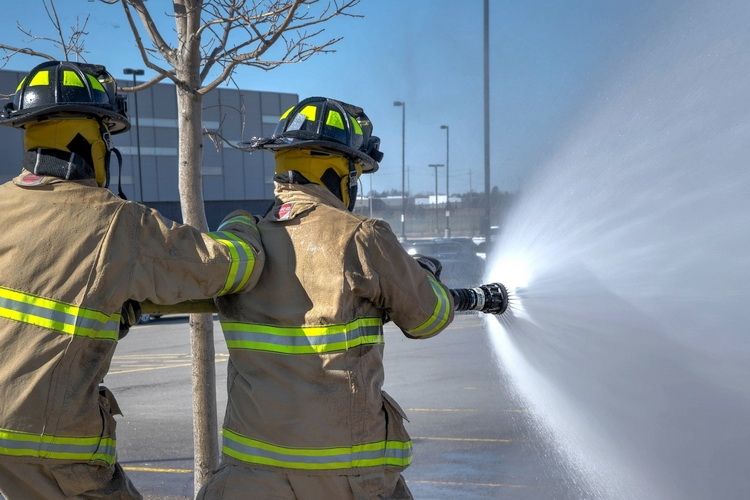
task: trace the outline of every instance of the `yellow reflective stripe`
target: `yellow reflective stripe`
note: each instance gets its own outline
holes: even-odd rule
[[[280,121],[281,120],[285,119],[294,108],[294,106],[290,106],[280,117]]]
[[[360,318],[346,324],[302,327],[279,327],[268,325],[252,323],[221,321],[227,347],[231,349],[243,349],[284,354],[317,354],[329,352],[341,351],[363,345],[374,345],[383,343],[382,322],[380,318]]]
[[[97,460],[105,462],[111,465],[115,462],[116,450],[116,440],[108,437],[64,437],[48,435],[42,435],[4,429],[0,429],[0,455],[18,456],[70,460],[90,461]]]
[[[45,70],[41,70],[36,73],[32,78],[28,86],[44,86],[49,85],[49,71]]]
[[[350,116],[349,118],[353,128],[356,135],[363,135],[362,129],[358,121],[354,119],[354,118]]]
[[[83,81],[80,78],[76,72],[68,70],[63,70],[63,86],[69,86],[84,87]]]
[[[22,78],[17,87],[15,91],[18,92],[21,88],[26,79],[26,77]]]
[[[326,122],[326,125],[330,126],[344,130],[345,129],[343,120],[340,113],[334,110],[329,110],[328,115]]]
[[[105,92],[105,90],[101,83],[93,75],[87,74],[86,75],[86,76],[92,88],[99,91]]]
[[[445,324],[450,316],[450,301],[444,288],[434,278],[430,276],[429,281],[437,300],[435,307],[431,316],[424,322],[415,328],[407,331],[410,334],[430,335],[440,330]]]
[[[233,240],[238,249],[238,253],[244,255],[244,262],[241,260],[238,271],[239,283],[234,286],[229,293],[237,292],[243,288],[249,280],[254,268],[255,258],[252,247],[243,240],[233,233],[229,231],[222,231],[232,240]]]
[[[230,254],[230,266],[224,287],[218,293],[219,296],[237,292],[245,286],[251,275],[254,267],[255,259],[252,249],[247,243],[234,234],[228,231],[220,231],[218,232],[208,233],[208,236],[225,246],[228,250]]]
[[[308,105],[303,108],[299,113],[305,116],[308,120],[312,121],[316,121],[317,107],[312,105]]]
[[[99,311],[88,309],[58,301],[36,296],[0,286],[0,317],[41,327],[72,335],[83,336],[101,340],[119,340],[120,313],[108,315]]]
[[[346,469],[379,466],[389,466],[406,467],[412,462],[412,441],[383,441],[354,445],[347,447],[315,448],[294,448],[281,446],[250,438],[224,428],[223,433],[223,453],[245,462],[295,469],[314,470]]]

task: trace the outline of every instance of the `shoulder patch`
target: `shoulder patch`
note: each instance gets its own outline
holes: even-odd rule
[[[276,216],[276,220],[288,220],[293,212],[294,205],[291,203],[284,203],[277,209]]]
[[[15,184],[21,186],[37,186],[42,184],[43,177],[32,173],[27,173],[27,174],[15,178],[14,181]]]

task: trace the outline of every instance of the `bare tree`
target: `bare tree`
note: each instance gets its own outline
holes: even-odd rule
[[[53,48],[62,53],[64,60],[69,60],[73,56],[78,60],[85,60],[84,40],[87,34],[86,27],[89,19],[88,15],[83,18],[76,18],[76,22],[67,33],[59,18],[54,0],[42,0],[45,11],[54,29],[54,36],[37,35],[17,21],[16,28],[27,37],[29,44],[37,42],[45,42],[51,44]],[[14,47],[0,42],[0,67],[4,67],[16,54],[22,54],[40,57],[49,60],[59,59],[47,53],[27,47]]]
[[[155,72],[155,76],[145,83],[125,90],[139,90],[165,79],[171,80],[177,86],[179,190],[184,222],[205,231],[207,227],[202,191],[201,163],[202,127],[202,96],[230,79],[239,66],[248,66],[268,70],[284,65],[304,61],[318,53],[330,52],[341,37],[325,37],[323,24],[338,16],[354,16],[350,11],[360,0],[205,0],[172,0],[172,12],[159,14],[173,17],[175,25],[174,40],[171,44],[157,26],[154,15],[157,7],[147,7],[143,0],[102,0],[108,3],[121,5],[145,65]],[[195,493],[199,490],[218,463],[218,431],[216,419],[216,400],[213,335],[211,315],[190,315],[191,335],[195,465]]]

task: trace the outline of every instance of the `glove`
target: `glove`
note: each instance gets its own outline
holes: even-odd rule
[[[119,340],[125,337],[129,331],[130,327],[138,323],[142,313],[140,303],[132,300],[128,300],[123,305],[121,311],[121,315],[119,329]]]
[[[415,254],[413,257],[421,267],[429,272],[436,278],[439,280],[442,269],[442,265],[439,260],[435,258],[419,254]]]

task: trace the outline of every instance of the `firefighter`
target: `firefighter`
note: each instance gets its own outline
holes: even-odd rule
[[[391,319],[408,338],[423,339],[437,334],[453,320],[452,294],[438,281],[439,263],[425,258],[416,261],[406,253],[386,223],[352,214],[359,175],[376,171],[382,155],[370,121],[361,108],[332,99],[316,97],[306,99],[284,113],[272,138],[255,140],[249,147],[275,152],[275,205],[257,224],[266,249],[266,263],[256,288],[245,294],[224,296],[216,300],[230,357],[228,368],[228,402],[223,429],[223,463],[198,495],[203,499],[278,498],[293,499],[412,498],[401,473],[412,461],[412,443],[403,425],[404,411],[382,388],[384,380],[383,357],[383,324]]]
[[[80,498],[142,498],[116,461],[114,415],[121,412],[111,392],[99,384],[106,374],[117,343],[139,316],[139,301],[168,304],[190,299],[204,299],[249,288],[258,280],[264,257],[253,218],[245,212],[231,213],[217,233],[202,233],[191,227],[168,221],[151,208],[119,198],[107,189],[112,135],[129,129],[124,97],[116,93],[115,81],[103,66],[53,61],[38,65],[21,81],[0,119],[1,124],[23,129],[25,154],[20,175],[0,187],[0,443],[0,491],[9,500]]]

